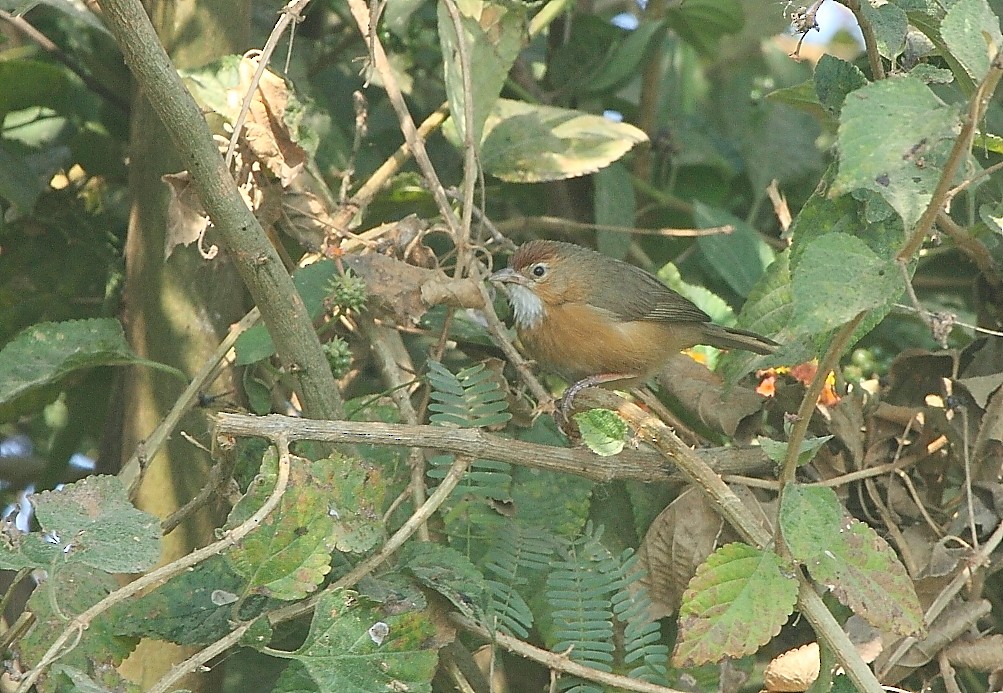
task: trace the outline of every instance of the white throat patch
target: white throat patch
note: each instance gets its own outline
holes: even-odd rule
[[[525,329],[534,329],[543,317],[545,310],[542,302],[532,290],[517,284],[511,284],[507,287],[515,319],[518,327]]]

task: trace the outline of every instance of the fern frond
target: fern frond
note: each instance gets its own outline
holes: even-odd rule
[[[454,375],[439,362],[429,361],[427,379],[432,389],[429,397],[434,401],[429,406],[429,411],[436,412],[429,417],[432,422],[439,425],[450,425],[467,428],[492,426],[506,423],[511,417],[505,395],[494,373],[481,364],[466,368]]]
[[[496,461],[476,459],[472,462],[464,477],[453,493],[456,499],[468,494],[479,498],[503,501],[511,500],[511,488],[512,480],[510,464]],[[444,478],[455,458],[451,455],[438,455],[429,459],[428,478],[439,482]]]
[[[548,576],[545,597],[552,610],[553,626],[551,650],[560,653],[572,647],[570,657],[574,660],[604,671],[612,671],[615,650],[611,599],[622,583],[621,564],[617,557],[612,556],[600,543],[601,531],[594,531],[590,523],[581,537],[568,546],[562,559],[556,562]],[[568,678],[562,689],[586,690],[582,682]]]
[[[632,550],[628,549],[621,554],[621,578],[619,588],[612,600],[613,613],[618,621],[623,624],[623,664],[631,669],[627,672],[629,676],[654,683],[666,683],[669,649],[662,641],[659,623],[649,617],[650,598],[643,583],[644,572]]]
[[[516,521],[507,524],[504,531],[497,536],[481,562],[482,569],[487,579],[490,596],[489,603],[490,609],[497,619],[497,627],[502,631],[521,638],[526,638],[535,619],[521,591],[526,588],[534,577],[539,577],[550,564],[558,542],[554,536],[544,531]]]

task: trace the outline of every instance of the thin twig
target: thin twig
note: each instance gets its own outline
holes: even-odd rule
[[[584,448],[563,448],[510,439],[476,429],[451,429],[427,425],[416,426],[378,422],[322,421],[274,414],[262,417],[220,411],[216,414],[215,431],[219,435],[271,437],[282,431],[291,439],[402,447],[419,447],[562,473],[568,473],[604,483],[628,479],[654,483],[669,483],[676,480],[676,469],[659,454],[648,449],[625,449],[617,456],[601,457]],[[770,464],[761,448],[728,448],[693,449],[692,454],[717,473],[738,473],[742,470],[761,469]],[[582,391],[576,398],[576,405],[617,409],[623,400],[611,392],[591,388]]]
[[[507,334],[504,326],[494,310],[494,306],[486,284],[482,281],[477,284],[484,302],[482,311],[487,323],[487,328],[495,343],[501,348],[509,362],[513,365],[521,381],[525,384],[536,399],[538,406],[545,408],[553,406],[553,399],[550,394],[533,374],[528,363],[513,345]]]
[[[181,418],[195,405],[200,392],[215,378],[222,363],[240,335],[259,321],[261,317],[260,311],[255,307],[243,317],[229,332],[195,375],[164,418],[147,438],[139,444],[133,454],[123,467],[119,475],[127,485],[129,498],[134,500],[142,479],[143,472],[173,433]]]
[[[929,624],[933,622],[954,599],[964,586],[969,583],[973,576],[975,567],[980,567],[989,564],[991,555],[1003,540],[1003,521],[997,527],[991,537],[982,545],[981,549],[969,558],[964,568],[958,572],[948,585],[944,587],[933,602],[927,609],[924,615],[924,621]],[[908,652],[918,641],[916,637],[906,637],[882,665],[877,674],[880,679],[886,678],[893,668]]]
[[[363,0],[348,0],[349,7],[363,37],[370,46],[374,69],[379,75],[389,101],[398,117],[405,140],[428,185],[428,189],[436,203],[439,211],[454,238],[462,238],[462,225],[449,203],[442,185],[427,153],[424,142],[417,134],[417,130],[375,27],[370,25],[370,16],[368,8]]]
[[[348,573],[333,583],[324,590],[328,593],[349,588],[368,575],[398,550],[442,505],[463,478],[472,458],[460,455],[456,457],[443,479],[429,497],[387,541],[379,550],[358,564]],[[313,609],[320,595],[269,613],[269,619],[273,625],[290,620],[306,613]]]
[[[885,79],[886,75],[884,67],[877,43],[877,38],[872,25],[864,13],[860,0],[838,0],[852,12],[860,28],[873,79],[876,81]]]
[[[231,165],[238,140],[260,82],[269,64],[271,57],[287,27],[292,23],[300,20],[302,11],[311,0],[290,0],[279,13],[280,15],[267,40],[257,57],[257,67],[242,101],[241,108],[236,119],[233,124],[233,128],[225,157],[225,162],[228,169]]]
[[[515,231],[527,231],[531,229],[549,231],[567,235],[575,231],[604,231],[636,235],[650,235],[664,237],[696,237],[732,234],[736,228],[732,225],[724,225],[705,228],[675,228],[671,227],[649,228],[589,223],[553,216],[536,216],[532,217],[513,217],[497,223],[498,230],[508,233]]]
[[[410,398],[410,393],[406,385],[414,380],[415,367],[399,333],[394,329],[377,325],[369,314],[359,316],[358,322],[361,332],[372,348],[385,385],[389,390],[404,422],[411,425],[417,425],[419,420]],[[410,457],[411,476],[409,488],[414,508],[421,507],[427,500],[425,484],[425,459],[419,448],[411,448]],[[422,525],[418,530],[419,540],[429,542],[430,536],[427,526]]]
[[[815,375],[805,393],[788,437],[786,456],[778,477],[783,486],[793,482],[800,453],[800,447],[806,433],[819,398],[825,385],[828,375],[836,366],[841,355],[846,348],[854,332],[868,312],[863,311],[839,329],[833,338],[825,355],[818,365]]]
[[[72,638],[80,636],[96,618],[112,607],[149,588],[184,572],[210,557],[218,555],[238,542],[259,526],[278,505],[288,485],[290,469],[289,439],[280,434],[274,439],[279,452],[278,469],[275,487],[266,501],[251,517],[236,527],[224,533],[223,538],[205,547],[196,550],[141,577],[112,593],[71,620],[63,632],[56,638],[37,664],[20,682],[16,693],[27,693],[42,674],[49,666],[68,651],[64,647]]]
[[[454,278],[460,279],[470,270],[468,266],[471,258],[470,235],[475,190],[478,174],[477,144],[474,139],[474,115],[472,69],[469,46],[465,40],[466,33],[459,10],[454,0],[443,0],[442,5],[449,15],[456,35],[456,45],[462,82],[463,104],[463,114],[453,114],[456,121],[462,115],[463,123],[463,147],[464,159],[462,215],[460,222],[460,234],[453,237],[457,252]]]
[[[999,56],[992,63],[988,72],[972,96],[959,134],[956,139],[942,170],[941,176],[928,204],[911,234],[909,239],[897,255],[897,259],[903,262],[909,262],[921,247],[943,208],[952,184],[955,173],[963,160],[967,157],[984,110],[993,94],[1003,74]]]
[[[172,690],[174,685],[185,676],[195,672],[211,660],[240,642],[249,629],[254,625],[255,621],[250,621],[240,625],[223,637],[174,666],[150,688],[145,693],[167,693]]]
[[[538,648],[517,638],[496,631],[492,632],[470,619],[457,613],[450,613],[450,620],[461,628],[503,648],[512,653],[539,663],[554,671],[568,674],[591,681],[603,684],[610,687],[643,693],[684,693],[679,690],[621,675],[604,672],[574,661],[566,653],[556,653]]]
[[[71,56],[21,16],[16,16],[4,10],[0,10],[0,20],[5,22],[24,37],[32,41],[75,74],[91,89],[123,113],[130,113],[130,104],[120,96],[100,82]]]
[[[772,536],[735,493],[705,464],[662,421],[625,401],[617,411],[639,437],[653,445],[700,489],[707,495],[716,511],[733,527],[744,540],[761,549],[768,547],[773,541]],[[829,646],[858,690],[868,693],[881,693],[882,689],[870,668],[862,661],[854,646],[805,576],[799,570],[794,572],[799,584],[798,609],[810,623],[819,639]]]

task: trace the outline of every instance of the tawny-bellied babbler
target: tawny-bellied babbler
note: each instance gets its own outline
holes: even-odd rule
[[[522,244],[511,258],[509,266],[490,275],[490,281],[504,286],[509,296],[520,341],[532,358],[574,382],[565,395],[565,406],[581,388],[614,381],[645,379],[655,374],[672,355],[698,344],[770,355],[779,346],[776,342],[748,331],[713,324],[707,314],[645,270],[571,243],[537,240]]]

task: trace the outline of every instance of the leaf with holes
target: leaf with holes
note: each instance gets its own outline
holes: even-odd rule
[[[271,649],[268,654],[287,657],[300,663],[294,671],[305,671],[321,691],[337,691],[341,693],[370,693],[374,691],[408,691],[414,693],[431,692],[431,680],[437,664],[437,651],[428,648],[435,635],[435,627],[424,613],[412,611],[398,614],[383,614],[377,609],[353,604],[357,599],[349,593],[342,591],[337,593],[324,592],[316,605],[309,633],[303,645],[297,651],[281,654]],[[291,690],[282,683],[288,677],[285,672],[279,679],[277,690]]]
[[[922,610],[912,582],[901,563],[887,542],[865,524],[848,516],[833,490],[825,487],[808,487],[791,484],[784,491],[780,514],[780,525],[783,536],[794,558],[805,565],[814,579],[829,586],[840,600],[873,625],[903,635],[920,635],[924,630]]]
[[[697,571],[684,595],[679,614],[679,635],[672,661],[678,666],[688,666],[719,661],[726,657],[737,658],[752,654],[776,635],[793,611],[797,596],[797,581],[785,574],[783,562],[776,554],[739,543],[732,543],[719,548]]]

